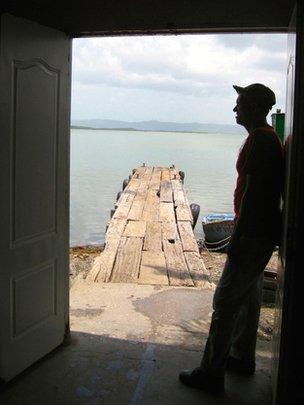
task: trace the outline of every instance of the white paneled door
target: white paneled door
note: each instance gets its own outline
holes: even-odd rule
[[[69,128],[70,94],[70,39],[63,33],[4,13],[1,17],[0,107],[0,183],[1,187],[0,210],[0,358],[0,379],[8,381],[30,365],[48,353],[63,341],[68,320],[68,252]]]

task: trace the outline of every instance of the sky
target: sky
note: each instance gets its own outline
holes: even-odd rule
[[[258,82],[268,86],[276,93],[277,103],[272,110],[279,108],[285,111],[286,63],[287,35],[283,34],[227,34],[208,35],[199,35],[117,37],[73,39],[72,80],[72,120],[93,119],[108,119],[128,121],[142,121],[151,120],[181,122],[194,122],[224,124],[235,124],[235,115],[232,111],[235,104],[236,94],[232,84],[243,86]]]

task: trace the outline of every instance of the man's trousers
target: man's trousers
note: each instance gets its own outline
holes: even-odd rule
[[[228,255],[221,278],[215,291],[213,302],[213,311],[209,334],[201,364],[203,370],[215,376],[224,376],[226,362],[229,355],[241,360],[254,362],[257,332],[261,306],[264,270],[273,252],[275,243],[265,238],[257,238],[241,237],[236,249]]]

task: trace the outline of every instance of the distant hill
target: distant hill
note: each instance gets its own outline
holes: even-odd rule
[[[246,133],[244,129],[238,125],[213,124],[211,123],[186,123],[164,122],[154,120],[150,121],[130,122],[113,120],[93,119],[86,120],[72,120],[72,127],[91,129],[119,129],[128,130],[151,131],[185,132],[196,132],[219,133],[228,133],[241,134]]]

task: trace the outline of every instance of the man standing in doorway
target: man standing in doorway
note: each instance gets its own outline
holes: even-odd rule
[[[185,370],[180,373],[180,381],[188,386],[216,393],[224,392],[224,376],[226,370],[248,375],[254,374],[255,368],[255,349],[262,296],[263,272],[278,241],[280,229],[280,205],[283,171],[283,154],[281,140],[265,119],[275,102],[275,96],[271,89],[261,84],[252,84],[246,87],[233,86],[238,95],[234,112],[236,112],[236,122],[247,129],[248,136],[240,151],[236,165],[238,176],[234,194],[235,228],[229,244],[227,258],[222,275],[215,292],[213,302],[213,311],[209,334],[200,366],[193,370]]]

